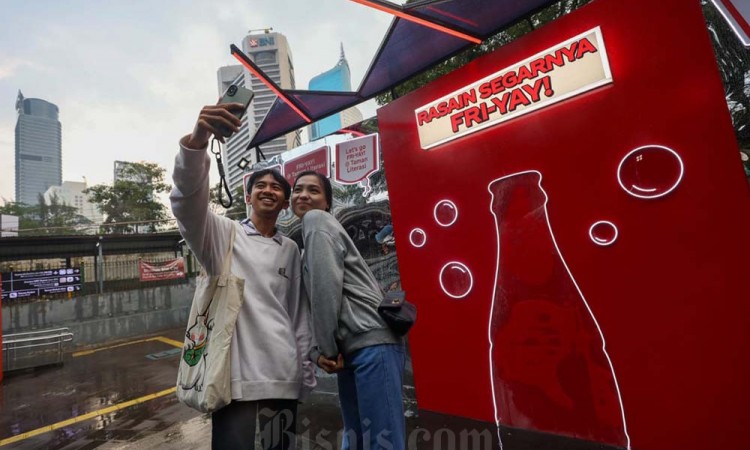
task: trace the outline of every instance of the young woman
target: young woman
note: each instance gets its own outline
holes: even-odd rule
[[[337,374],[339,394],[345,431],[342,450],[369,448],[389,448],[403,450],[405,446],[405,427],[402,398],[402,383],[405,360],[405,349],[402,339],[389,328],[378,314],[377,309],[383,295],[377,281],[351,239],[338,221],[329,213],[332,203],[332,187],[327,178],[313,171],[300,173],[295,182],[291,198],[292,211],[302,220],[304,251],[302,260],[304,284],[310,300],[315,344],[309,358],[327,372]]]

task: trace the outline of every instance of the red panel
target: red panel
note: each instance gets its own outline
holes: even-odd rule
[[[418,400],[421,408],[529,429],[639,449],[746,449],[744,424],[750,422],[749,368],[745,348],[750,339],[750,308],[744,272],[750,250],[750,196],[699,1],[599,0],[381,109],[378,114],[403,288],[419,309],[419,320],[410,335]],[[613,83],[551,106],[424,151],[420,147],[414,111],[424,105],[600,25],[609,58]]]
[[[0,381],[2,381],[3,377],[3,357],[4,359],[2,348],[2,340],[3,336],[1,328],[0,330]],[[2,276],[0,273],[0,324],[2,321],[2,295],[1,297],[2,291]]]

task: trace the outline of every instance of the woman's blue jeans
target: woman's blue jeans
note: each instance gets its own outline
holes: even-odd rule
[[[345,357],[345,368],[337,373],[339,394],[344,426],[344,434],[342,444],[342,450],[374,450],[378,449],[397,450],[405,450],[405,426],[402,395],[403,374],[405,362],[405,346],[400,344],[383,344],[362,348]]]

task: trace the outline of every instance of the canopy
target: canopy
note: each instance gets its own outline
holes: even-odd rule
[[[278,95],[248,146],[253,148],[330,115],[344,110],[390,90],[397,85],[449,58],[459,52],[492,36],[508,26],[556,0],[426,0],[399,6],[383,0],[352,0],[372,7],[390,12],[395,16],[361,84],[355,92],[332,92],[282,89],[276,85],[272,88]],[[273,83],[238,47],[232,46],[232,53],[255,74]]]

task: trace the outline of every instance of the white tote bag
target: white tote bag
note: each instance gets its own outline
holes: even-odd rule
[[[227,252],[223,262],[221,276],[209,276],[202,272],[196,281],[196,288],[191,308],[178,372],[176,394],[179,401],[199,411],[206,413],[213,412],[228,404],[231,400],[231,384],[230,347],[237,319],[243,300],[244,280],[231,275],[232,250],[235,236],[235,227],[233,223]]]

